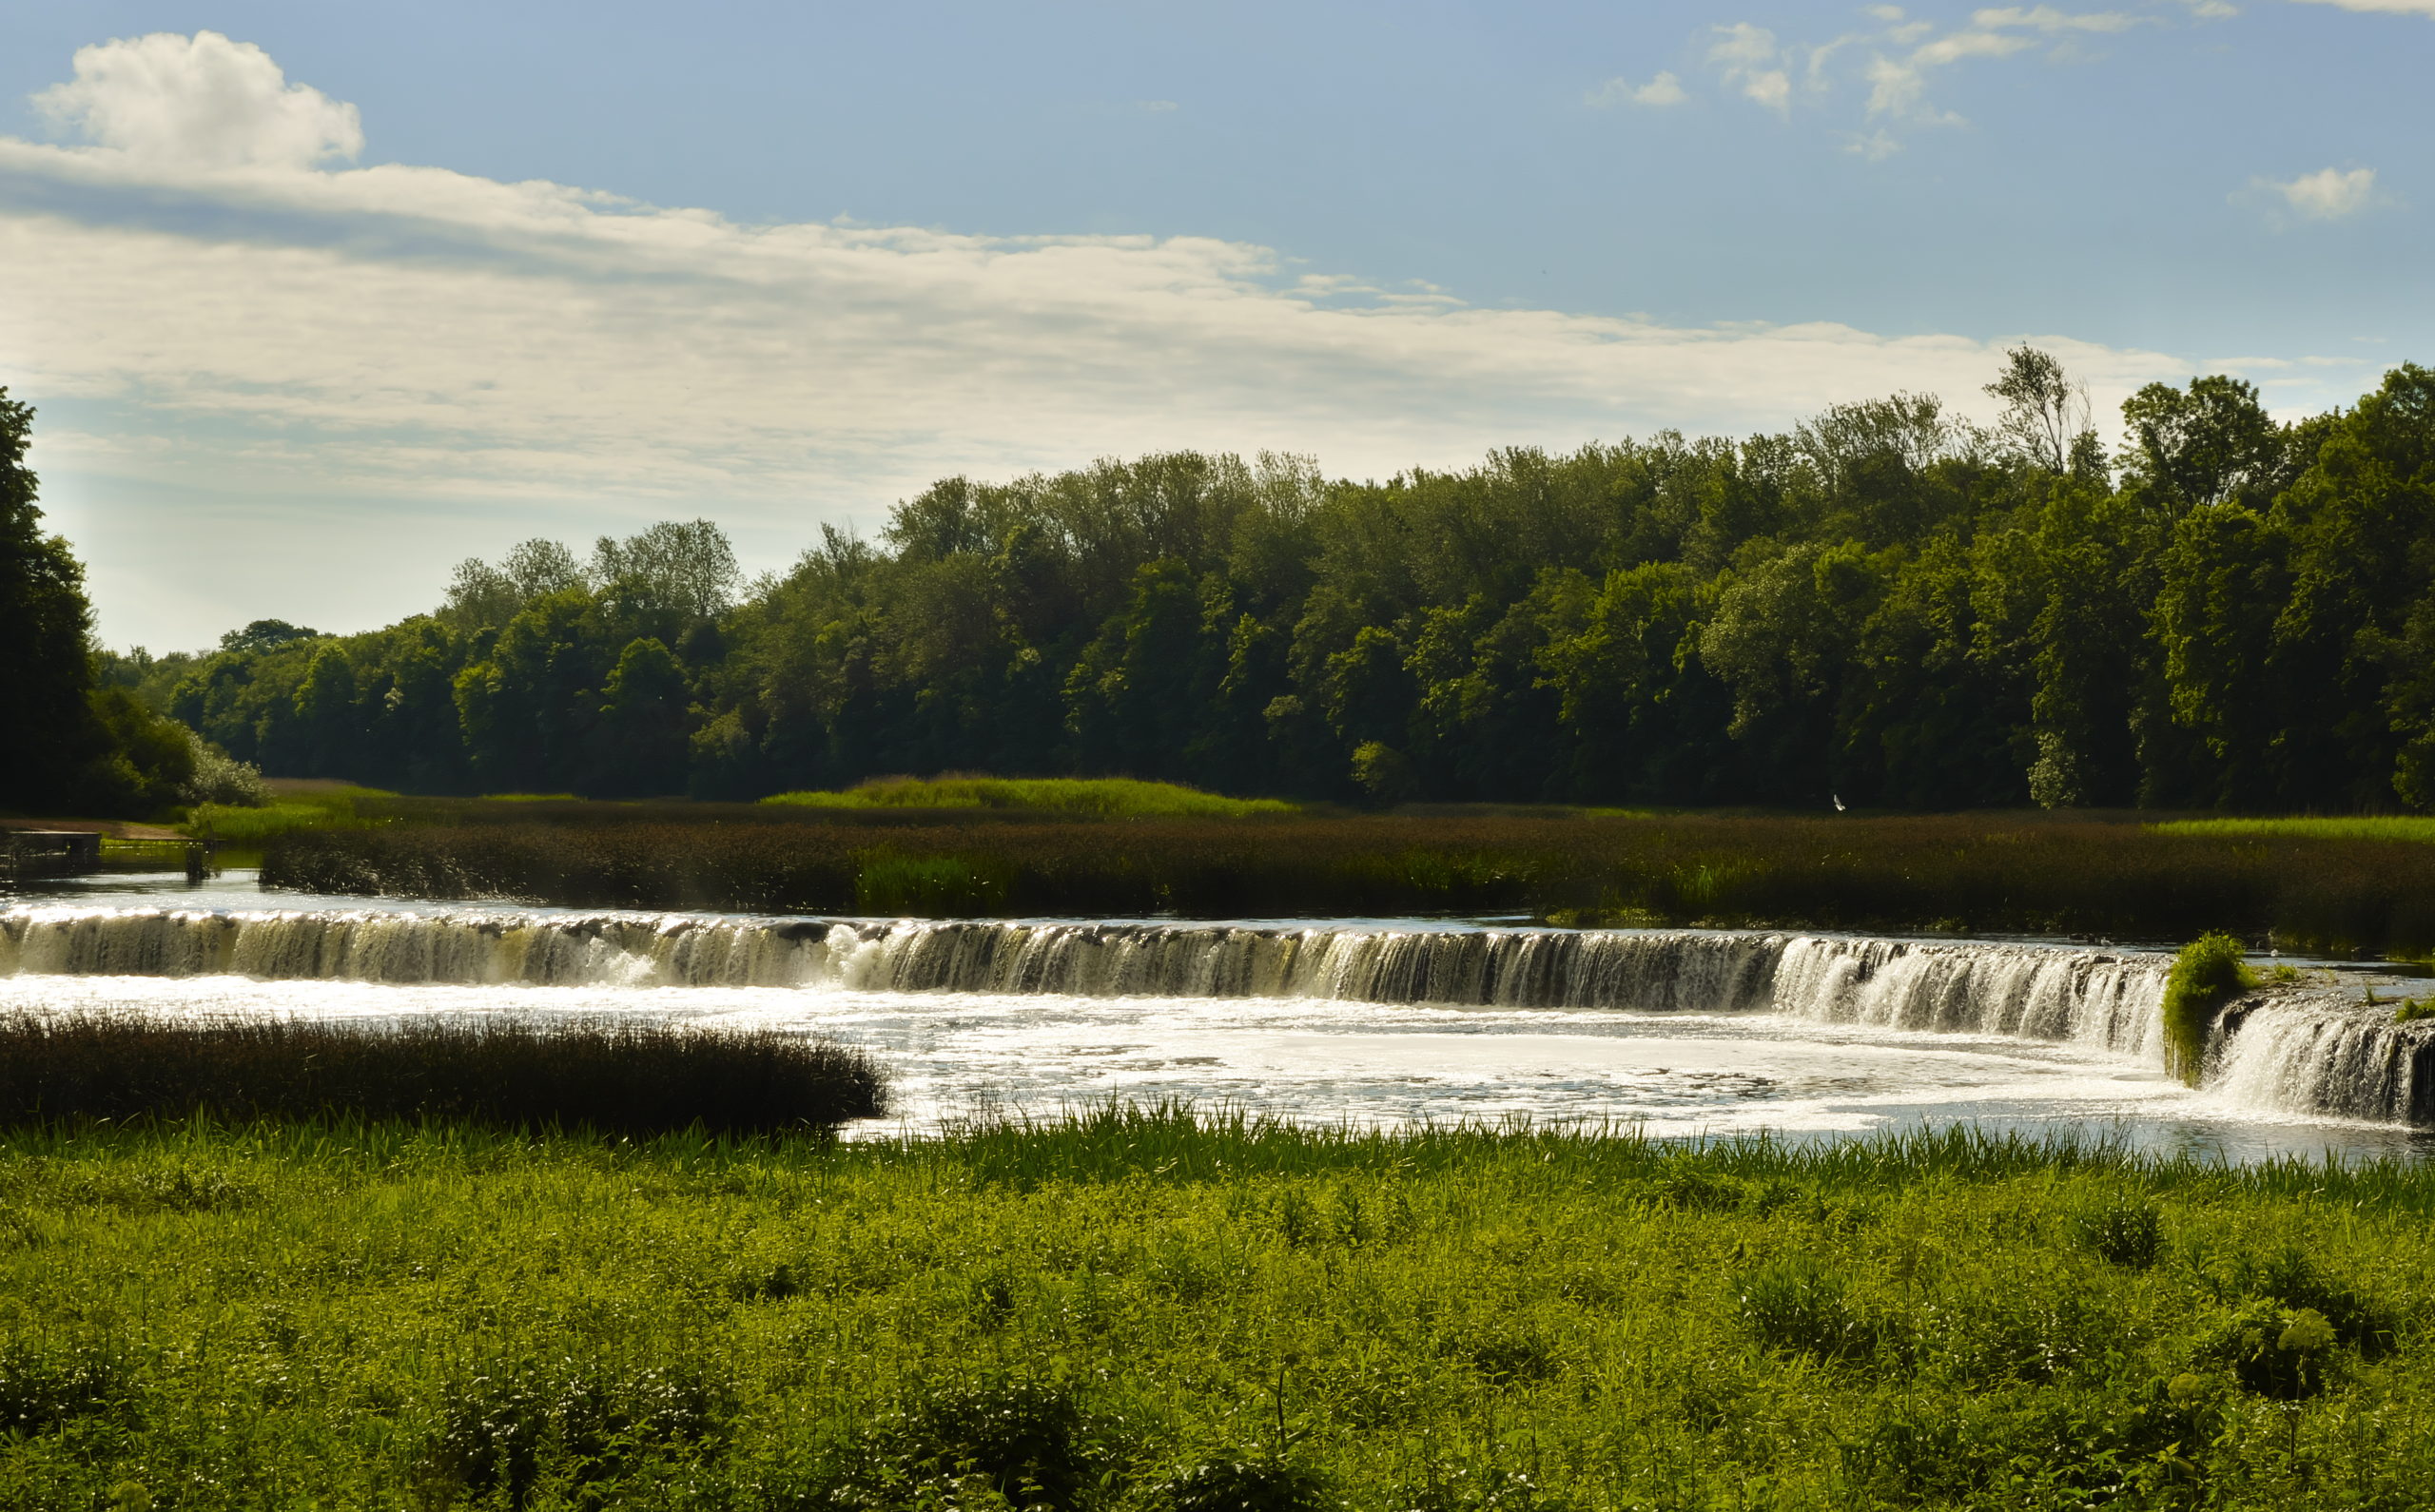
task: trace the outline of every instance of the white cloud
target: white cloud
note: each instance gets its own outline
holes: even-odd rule
[[[2300,0],[2300,3],[2330,4],[2349,11],[2370,13],[2414,14],[2435,16],[2435,0]]]
[[[1885,125],[1954,126],[1964,120],[1928,99],[1933,72],[1971,61],[1998,60],[2043,49],[2051,59],[2075,58],[2078,39],[2123,32],[2153,19],[2125,11],[2068,11],[2052,5],[1986,7],[1973,10],[1967,24],[1943,31],[1934,21],[1914,19],[1900,7],[1881,3],[1861,8],[1876,27],[1817,44],[1781,43],[1773,32],[1746,22],[1716,27],[1708,59],[1727,87],[1787,117],[1795,101],[1794,73],[1801,73],[1800,99],[1820,102],[1831,96],[1849,65],[1837,66],[1838,55],[1854,49],[1867,54],[1858,70],[1867,88],[1864,110],[1875,130],[1847,139],[1846,149],[1872,160],[1883,159],[1900,146]],[[2200,12],[2223,0],[2184,0]]]
[[[2076,32],[2112,33],[2123,31],[2137,24],[2137,18],[2122,12],[2065,12],[2042,4],[2033,8],[2010,7],[1980,9],[1972,14],[1972,27],[1984,30],[2025,29],[2051,35]]]
[[[1718,68],[1727,87],[1739,89],[1747,99],[1781,113],[1788,113],[1791,92],[1786,54],[1780,48],[1772,32],[1745,22],[1714,28],[1721,39],[1710,47],[1707,60]]]
[[[357,109],[304,85],[287,85],[281,68],[260,48],[205,29],[190,37],[162,33],[86,47],[73,55],[74,79],[37,93],[33,104],[55,124],[146,163],[207,167],[253,165],[310,165],[333,157],[354,158],[364,142]]]
[[[1667,426],[1727,431],[1777,426],[1828,402],[1900,389],[1941,391],[1968,408],[2014,334],[1885,337],[1830,322],[1700,328],[1548,310],[1474,308],[1427,286],[1386,290],[1292,264],[1266,247],[1188,237],[989,237],[833,223],[742,226],[706,210],[654,207],[550,183],[505,184],[431,167],[309,168],[302,147],[176,160],[141,136],[69,147],[0,138],[0,286],[42,294],[0,302],[0,382],[36,402],[73,402],[80,471],[176,483],[209,477],[279,497],[335,493],[415,499],[715,500],[739,528],[868,513],[936,476],[964,470],[1000,475],[1167,447],[1296,450],[1354,476],[1459,463],[1498,443],[1566,445]],[[2038,335],[2105,398],[2184,370],[2179,359]],[[146,118],[140,99],[122,93],[112,120]]]
[[[1675,73],[1662,70],[1646,85],[1638,85],[1627,78],[1619,77],[1607,81],[1586,96],[1586,102],[1594,107],[1605,107],[1624,103],[1657,108],[1668,107],[1685,103],[1689,97]]]
[[[2371,168],[2339,169],[2330,166],[2283,182],[2261,178],[2251,180],[2251,189],[2277,196],[2289,210],[2303,219],[2324,221],[2345,219],[2367,208],[2376,202],[2376,172]]]

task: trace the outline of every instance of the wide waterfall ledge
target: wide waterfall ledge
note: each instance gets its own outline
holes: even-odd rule
[[[0,913],[0,976],[245,978],[265,981],[623,988],[749,988],[1110,998],[1275,999],[1485,1009],[1592,1009],[1651,1014],[1773,1014],[1815,1023],[2047,1042],[2157,1067],[2163,1059],[2158,1010],[2171,960],[2161,953],[2033,943],[1927,940],[1758,931],[1640,931],[1122,922],[874,921],[492,910],[197,909],[21,905]],[[2435,1024],[2406,1023],[2336,989],[2268,988],[2227,1006],[2211,1028],[2200,1082],[2289,1114],[2420,1125],[2435,1123]]]

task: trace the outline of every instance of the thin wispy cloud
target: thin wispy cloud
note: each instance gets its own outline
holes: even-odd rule
[[[1587,95],[1586,104],[1602,108],[1627,104],[1648,107],[1661,108],[1681,105],[1690,98],[1677,75],[1670,71],[1661,71],[1649,82],[1642,85],[1625,77],[1609,79]]]
[[[991,237],[828,223],[757,225],[544,182],[506,184],[430,166],[316,167],[360,147],[353,108],[288,82],[260,51],[203,36],[112,43],[78,55],[76,90],[58,117],[86,140],[58,145],[0,138],[0,286],[45,291],[42,299],[0,301],[0,382],[37,399],[74,399],[115,416],[107,436],[46,433],[87,467],[166,478],[205,469],[277,486],[438,496],[703,496],[875,506],[946,472],[1006,472],[1173,446],[1294,449],[1354,475],[1463,460],[1498,442],[1566,444],[1674,424],[1702,429],[1773,425],[1834,400],[1906,388],[1972,397],[2007,334],[1887,337],[1831,323],[1696,327],[1531,309],[1480,308],[1426,285],[1386,288],[1300,266],[1260,245],[1180,236]],[[2179,370],[2171,359],[2044,337],[2102,395]],[[160,122],[205,122],[199,150]]]
[[[1865,129],[1851,133],[1846,149],[1874,160],[1899,150],[1902,129],[1964,125],[1964,116],[1936,101],[1931,90],[1938,75],[1963,65],[2036,55],[2058,62],[2080,56],[2084,43],[2160,22],[2159,15],[2120,10],[2073,11],[2050,5],[1980,8],[1957,26],[1913,16],[1899,6],[1881,4],[1861,9],[1874,27],[1816,43],[1782,41],[1770,30],[1744,22],[1712,28],[1705,58],[1725,88],[1789,118],[1798,104],[1831,109],[1852,85],[1860,87]],[[2198,18],[2230,12],[2221,0],[2197,0],[2188,8]]]
[[[2355,12],[2435,16],[2435,0],[2298,0],[2299,3],[2328,5]]]

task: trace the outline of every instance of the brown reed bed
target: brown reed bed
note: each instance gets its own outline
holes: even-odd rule
[[[0,1018],[0,1124],[211,1115],[236,1120],[314,1117],[457,1121],[501,1128],[582,1130],[638,1137],[697,1128],[712,1134],[750,1134],[824,1127],[886,1112],[882,1071],[862,1052],[776,1032],[698,1033],[662,1026],[580,1024],[546,1029],[511,1021],[425,1021],[393,1028],[277,1020],[190,1023],[118,1015],[19,1016]]]
[[[2338,953],[2435,951],[2435,847],[2389,841],[2165,833],[2133,824],[1992,815],[1817,820],[1757,817],[1549,818],[1454,814],[1224,821],[904,823],[878,833],[860,825],[623,822],[404,825],[283,837],[264,859],[265,884],[331,893],[453,898],[501,897],[573,905],[951,916],[1349,917],[1512,911],[1583,924],[1666,923],[2076,935],[2176,941],[2214,929]]]

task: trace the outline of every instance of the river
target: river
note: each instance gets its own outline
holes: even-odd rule
[[[867,1049],[891,1073],[896,1112],[856,1134],[920,1133],[984,1113],[1044,1115],[1113,1097],[1237,1107],[1311,1122],[1385,1125],[1477,1120],[1641,1129],[1655,1136],[1832,1137],[1971,1122],[1994,1132],[2114,1140],[2139,1151],[2243,1162],[2283,1155],[2413,1156],[2425,1148],[2432,1034],[2357,1001],[2376,978],[2319,973],[2319,987],[2261,1007],[2218,1036],[2203,1088],[2188,1089],[2163,1073],[2155,1015],[2169,959],[2161,950],[2046,941],[1927,940],[1752,931],[1558,931],[1496,921],[1031,921],[951,922],[614,912],[267,893],[238,873],[194,885],[169,876],[58,882],[0,901],[0,1011],[289,1017],[389,1023],[422,1016],[628,1018],[810,1033]]]

